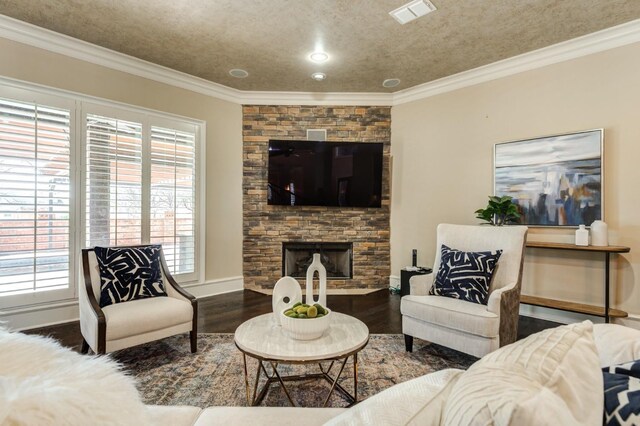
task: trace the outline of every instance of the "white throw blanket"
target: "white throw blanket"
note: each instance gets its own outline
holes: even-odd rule
[[[118,364],[107,357],[81,355],[63,347],[53,339],[13,332],[0,328],[0,425],[138,425],[147,423],[147,411],[140,399],[133,380],[121,372]]]

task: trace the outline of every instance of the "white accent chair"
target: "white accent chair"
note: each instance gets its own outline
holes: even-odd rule
[[[503,227],[440,224],[437,229],[437,248],[433,270],[431,274],[412,277],[410,281],[410,295],[404,296],[401,301],[402,322],[406,348],[408,352],[412,351],[414,337],[445,346],[474,356],[481,357],[516,340],[519,315],[519,306],[523,264],[527,227],[523,226],[501,226]],[[452,298],[428,294],[440,265],[441,249],[442,244],[463,251],[476,251],[503,250],[491,283],[487,306]]]
[[[191,353],[195,353],[197,349],[197,299],[180,287],[170,273],[162,249],[160,254],[163,282],[168,296],[147,298],[113,304],[101,308],[98,302],[100,295],[100,273],[94,249],[82,249],[83,272],[85,285],[79,287],[80,328],[83,338],[81,351],[86,354],[90,347],[95,354],[103,354],[161,339],[178,334],[190,332]]]

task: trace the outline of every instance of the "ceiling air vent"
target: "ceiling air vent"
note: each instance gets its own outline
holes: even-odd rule
[[[397,21],[402,25],[436,10],[436,7],[428,0],[415,0],[396,9],[388,13]]]

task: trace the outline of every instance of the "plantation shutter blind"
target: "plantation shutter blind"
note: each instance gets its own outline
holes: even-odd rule
[[[70,259],[71,245],[70,234],[71,196],[70,187],[71,167],[70,110],[31,103],[0,98],[0,195],[0,296],[70,288]]]
[[[143,157],[142,124],[88,113],[86,119],[86,207],[85,215],[86,225],[86,243],[88,247],[100,246],[133,245],[142,243],[142,183]]]
[[[195,272],[196,242],[196,176],[195,172],[196,164],[196,132],[179,131],[161,127],[151,126],[151,145],[150,224],[150,239],[152,243],[162,244],[169,269],[175,275]]]

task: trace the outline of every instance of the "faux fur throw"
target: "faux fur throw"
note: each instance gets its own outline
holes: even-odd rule
[[[81,355],[61,346],[54,339],[9,332],[0,327],[0,425],[136,425],[147,424],[147,410],[140,399],[133,380],[121,372],[118,364],[107,357]]]

